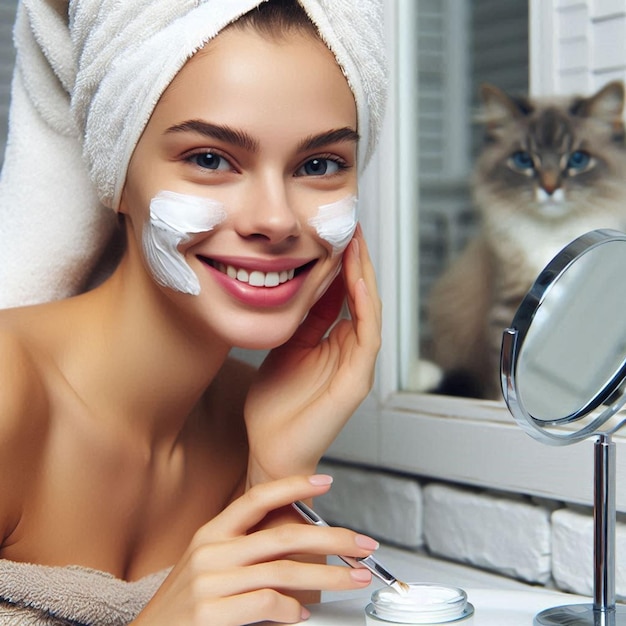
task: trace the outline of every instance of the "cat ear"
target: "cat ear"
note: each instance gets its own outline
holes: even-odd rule
[[[495,133],[508,123],[525,116],[532,112],[533,108],[529,101],[522,97],[513,97],[509,95],[501,89],[491,84],[483,83],[480,87],[480,93],[483,105],[480,117],[488,133]]]
[[[615,130],[623,127],[623,115],[625,96],[624,85],[622,81],[613,81],[606,85],[593,95],[587,98],[582,98],[575,100],[570,109],[571,114],[583,117],[594,117],[604,121],[614,126]]]

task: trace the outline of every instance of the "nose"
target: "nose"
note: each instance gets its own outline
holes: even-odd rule
[[[295,238],[301,234],[301,222],[290,200],[286,185],[281,175],[280,179],[267,177],[262,181],[258,181],[250,185],[242,202],[236,213],[235,226],[241,237],[261,239],[274,245]]]
[[[557,172],[550,170],[544,172],[540,175],[540,179],[541,185],[548,195],[553,195],[556,190],[561,186],[560,176]]]

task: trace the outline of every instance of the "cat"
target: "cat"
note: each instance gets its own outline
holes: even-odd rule
[[[579,96],[546,98],[515,97],[488,83],[480,87],[483,106],[484,144],[477,158],[471,180],[473,202],[479,214],[480,222],[477,232],[460,255],[434,284],[429,296],[428,313],[432,339],[432,359],[444,372],[443,380],[435,391],[439,393],[501,400],[500,375],[500,352],[503,330],[509,326],[521,301],[542,269],[560,250],[578,236],[597,228],[626,229],[626,149],[623,118],[624,84],[615,80],[587,98]]]

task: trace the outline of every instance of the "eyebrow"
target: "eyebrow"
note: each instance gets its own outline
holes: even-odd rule
[[[175,125],[167,129],[165,133],[188,132],[193,132],[214,139],[226,142],[251,152],[257,152],[259,148],[258,142],[248,134],[242,131],[233,129],[228,126],[214,124],[200,120],[189,120],[179,124]]]
[[[349,127],[345,127],[343,128],[337,129],[308,137],[299,145],[299,151],[301,152],[321,148],[331,144],[342,142],[358,142],[359,136],[355,130]]]
[[[165,131],[166,133],[193,132],[214,139],[226,142],[251,152],[259,152],[259,142],[244,131],[234,129],[228,126],[215,124],[200,120],[189,120],[170,127]],[[333,143],[344,142],[358,142],[359,136],[355,130],[349,127],[335,129],[305,138],[298,146],[298,151],[302,152],[322,148]]]

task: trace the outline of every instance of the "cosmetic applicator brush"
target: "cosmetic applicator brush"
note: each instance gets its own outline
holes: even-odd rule
[[[402,595],[406,595],[409,591],[409,585],[393,576],[385,567],[371,555],[363,558],[346,557],[339,555],[337,556],[352,568],[366,568],[376,577]],[[291,504],[302,518],[311,524],[319,526],[330,526],[314,510],[301,501],[297,501]]]

